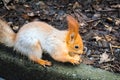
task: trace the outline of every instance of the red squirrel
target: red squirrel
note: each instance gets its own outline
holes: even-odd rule
[[[59,30],[48,24],[44,22],[38,21],[34,21],[26,24],[22,26],[18,32],[19,33],[14,33],[12,29],[10,27],[5,21],[1,20],[0,21],[0,42],[9,47],[13,47],[16,51],[18,51],[22,54],[26,56],[31,60],[34,61],[43,66],[51,66],[51,62],[47,60],[43,60],[42,58],[42,54],[44,50],[45,51],[55,60],[61,62],[69,62],[73,64],[81,64],[79,63],[83,60],[80,58],[80,54],[83,54],[83,42],[81,37],[79,33],[79,25],[77,20],[71,16],[69,15],[67,15],[67,19],[66,17],[68,24],[68,30]],[[69,53],[72,53],[77,55],[71,56],[69,54]]]

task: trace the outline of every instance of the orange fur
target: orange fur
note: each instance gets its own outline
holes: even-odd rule
[[[69,15],[67,16],[68,26],[68,33],[66,38],[66,42],[70,52],[79,54],[83,54],[83,42],[81,37],[79,33],[79,26],[78,21],[73,18],[73,17]],[[76,44],[79,48],[77,49],[75,49]]]
[[[75,20],[72,16],[68,15],[67,18],[68,23],[68,27],[69,33],[68,34],[70,37],[70,34],[74,34],[75,37],[73,38],[76,38],[79,30],[79,26],[77,20]]]
[[[5,44],[5,45],[10,47],[14,47],[14,49],[20,52],[24,55],[29,56],[27,57],[31,59],[30,60],[34,61],[43,66],[47,65],[50,66],[51,64],[51,62],[42,59],[42,55],[43,51],[47,51],[50,56],[57,61],[64,62],[69,62],[73,64],[78,64],[82,61],[80,57],[79,58],[79,54],[83,54],[83,44],[82,39],[79,33],[79,26],[78,21],[73,18],[73,17],[69,15],[67,16],[68,26],[68,32],[67,30],[63,31],[58,30],[44,22],[37,21],[28,23],[28,24],[23,25],[21,29],[19,30],[17,34],[14,33],[8,24],[1,20],[0,21],[0,42]],[[69,53],[76,54],[70,57]]]
[[[47,64],[47,66],[51,66],[52,65],[51,62],[50,62],[46,60],[40,59],[33,55],[29,55],[29,58],[33,61],[34,61],[39,64],[45,67]]]
[[[29,57],[32,61],[34,61],[39,64],[45,67],[47,64],[47,66],[51,66],[52,65],[51,62],[46,60],[40,59],[40,57],[36,56],[35,56],[32,54],[30,54]],[[36,53],[40,53],[38,52],[41,51],[41,49],[39,41],[37,41],[32,47],[32,49],[34,49]]]

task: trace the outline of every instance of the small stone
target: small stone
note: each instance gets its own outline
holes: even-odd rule
[[[101,17],[101,14],[97,13],[93,15],[92,19],[95,20]]]
[[[32,12],[28,13],[27,14],[27,15],[33,17],[34,15],[34,13]]]
[[[86,54],[87,54],[87,56],[91,55],[91,50],[88,50]]]
[[[15,26],[14,25],[13,30],[17,31],[19,28],[19,26]]]

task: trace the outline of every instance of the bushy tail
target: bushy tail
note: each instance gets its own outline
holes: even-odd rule
[[[0,19],[0,43],[2,43],[7,46],[9,47],[13,47],[14,45],[15,40],[16,36],[16,35],[10,27],[6,22]]]

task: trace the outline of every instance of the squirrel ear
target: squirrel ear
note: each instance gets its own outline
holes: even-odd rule
[[[79,32],[79,25],[77,20],[74,20],[76,19],[71,16],[69,14],[67,17],[68,26],[68,30],[67,41],[71,41],[70,42],[72,41],[73,42],[76,38],[79,33],[78,30]]]
[[[71,43],[74,43],[75,39],[75,34],[73,32],[71,35],[70,33],[69,40]]]

